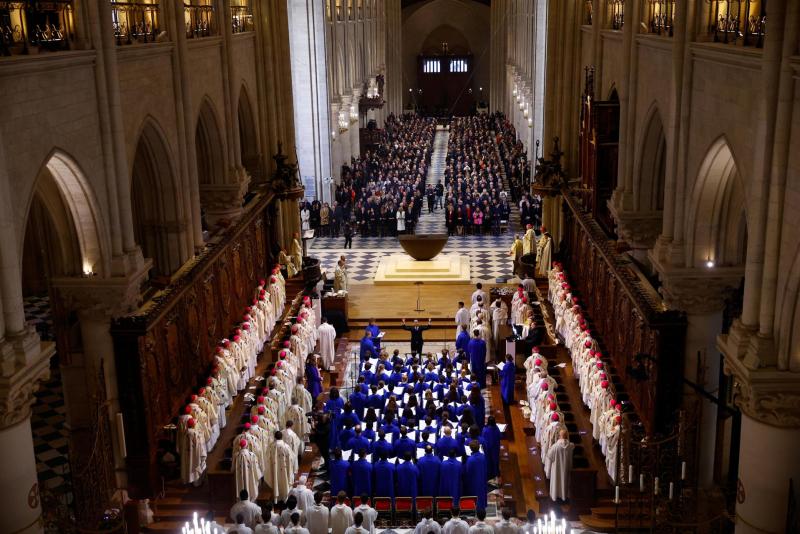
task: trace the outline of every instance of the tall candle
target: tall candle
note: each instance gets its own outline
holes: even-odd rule
[[[659,477],[655,477],[654,480],[654,495],[658,495],[659,493]]]
[[[669,487],[669,499],[671,500],[673,499],[674,483],[672,482],[670,482]]]
[[[633,482],[634,476],[634,469],[632,464],[629,465],[628,474],[628,482],[629,484]]]
[[[620,501],[620,489],[618,485],[615,488],[615,503],[619,503]]]
[[[686,463],[687,462],[683,461],[681,467],[681,480],[685,480],[686,476]]]
[[[640,492],[644,492],[645,478],[645,476],[642,472],[640,475]]]

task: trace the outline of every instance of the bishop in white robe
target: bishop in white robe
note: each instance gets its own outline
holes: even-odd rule
[[[559,439],[547,452],[549,463],[549,472],[546,473],[550,481],[550,498],[553,500],[566,500],[569,496],[569,483],[573,456],[574,444],[569,441],[567,430],[562,430],[560,434]]]
[[[248,446],[248,440],[242,439],[239,443],[239,450],[233,453],[233,469],[235,474],[236,486],[236,494],[238,495],[242,489],[246,489],[248,493],[255,501],[259,492],[259,483],[261,476],[261,470],[259,460],[257,456]]]

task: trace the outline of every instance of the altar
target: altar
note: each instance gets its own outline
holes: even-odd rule
[[[381,259],[377,269],[374,281],[375,285],[402,285],[417,282],[426,282],[442,284],[470,284],[471,278],[470,257],[456,253],[438,254],[433,260],[417,260],[405,254],[394,254],[385,256]]]

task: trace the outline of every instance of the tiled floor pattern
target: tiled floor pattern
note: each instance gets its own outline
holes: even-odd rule
[[[40,384],[32,410],[31,423],[38,477],[40,486],[53,494],[61,503],[71,504],[72,500],[70,468],[68,454],[69,430],[66,423],[66,411],[58,358],[56,355],[51,361],[50,378]],[[33,296],[24,298],[24,308],[26,321],[35,326],[42,340],[52,340],[54,336],[49,299],[47,296]]]

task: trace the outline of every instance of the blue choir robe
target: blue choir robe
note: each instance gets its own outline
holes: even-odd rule
[[[393,499],[395,495],[395,489],[394,485],[395,477],[395,465],[387,460],[380,459],[373,467],[374,481],[374,495],[377,497],[389,497]]]
[[[488,425],[484,427],[481,436],[481,441],[483,445],[487,462],[487,478],[491,480],[499,475],[500,444],[501,434],[497,425]]]
[[[374,455],[380,457],[384,455],[388,458],[393,456],[393,446],[385,438],[376,440],[374,444],[372,449]]]
[[[379,353],[377,352],[373,341],[369,338],[365,336],[365,337],[361,339],[360,346],[360,361],[364,361],[370,359],[377,358]]]
[[[306,387],[314,400],[322,393],[322,380],[316,365],[312,364],[307,364],[306,366],[305,373],[307,382]]]
[[[353,412],[357,414],[359,418],[363,417],[367,398],[365,394],[359,390],[356,390],[350,395],[349,400],[353,408]]]
[[[516,369],[513,362],[506,362],[503,368],[500,372],[500,385],[502,401],[506,404],[512,404],[514,401],[514,395],[515,375]]]
[[[375,372],[365,370],[361,372],[359,376],[363,376],[365,379],[365,383],[369,385],[377,384]]]
[[[380,429],[384,430],[385,434],[392,434],[393,438],[393,442],[397,440],[399,436],[400,431],[398,426],[394,423],[390,425],[388,424],[383,425]]]
[[[480,452],[476,452],[467,458],[464,468],[464,495],[477,497],[478,507],[485,509],[487,504],[487,463],[485,455]]]
[[[468,408],[472,410],[475,421],[477,425],[481,428],[485,425],[485,402],[481,395],[477,404],[468,403],[464,408],[466,409]]]
[[[396,466],[397,488],[397,496],[404,497],[410,497],[415,498],[418,493],[418,487],[419,471],[417,466],[412,461],[406,461]]]
[[[330,437],[330,449],[333,450],[339,446],[339,436],[342,427],[341,422],[341,416],[344,404],[344,401],[341,397],[337,399],[329,399],[324,406],[324,411],[331,414]]]
[[[347,450],[352,450],[354,454],[359,454],[362,449],[367,451],[369,454],[371,451],[371,444],[369,440],[362,435],[360,436],[355,436],[348,441],[347,446]],[[358,492],[355,494],[360,495]]]
[[[362,436],[368,440],[369,442],[373,442],[375,439],[376,434],[375,431],[368,427],[366,427],[362,429]]]
[[[330,463],[328,471],[330,479],[331,494],[336,495],[340,491],[348,492],[349,487],[348,480],[350,468],[349,462],[343,459],[339,460],[333,459]]]
[[[354,429],[350,428],[345,428],[339,433],[337,444],[344,450],[350,450],[349,446],[352,439],[355,435]]]
[[[355,412],[351,412],[347,413],[343,412],[340,419],[342,426],[345,426],[348,420],[353,427],[361,423],[359,416]]]
[[[486,342],[482,339],[478,338],[474,338],[469,341],[467,349],[470,360],[470,367],[473,373],[478,377],[478,381],[482,388],[486,386]]]
[[[440,471],[442,462],[439,458],[431,453],[425,455],[419,459],[417,464],[420,474],[420,495],[425,496],[438,496]]]
[[[378,336],[380,332],[380,328],[376,325],[369,325],[366,327],[366,331],[370,332],[372,341],[373,341],[376,350],[380,353],[380,344],[381,340]]]
[[[360,458],[351,464],[351,477],[353,489],[353,495],[359,496],[363,494],[372,495],[372,481],[373,465],[365,458]]]
[[[437,455],[442,458],[450,454],[451,450],[455,449],[460,452],[459,445],[457,440],[450,436],[443,436],[437,440],[434,448]]]
[[[399,459],[404,458],[406,452],[410,452],[414,455],[416,448],[416,442],[412,439],[406,436],[394,441],[394,455]]]
[[[367,399],[366,407],[371,408],[378,410],[382,409],[384,405],[384,399],[383,395],[379,394],[370,394]]]
[[[456,339],[456,343],[455,344],[456,350],[462,350],[466,351],[470,341],[470,337],[468,333],[462,330],[458,335]]]
[[[441,463],[439,478],[438,496],[452,496],[454,506],[458,506],[461,495],[462,473],[462,464],[455,458],[449,457]]]

